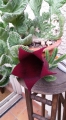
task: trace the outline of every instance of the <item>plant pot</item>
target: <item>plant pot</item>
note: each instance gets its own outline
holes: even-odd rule
[[[51,55],[54,48],[58,47],[61,43],[62,39],[61,41],[61,38],[55,42],[51,45],[46,47],[43,51],[43,54],[41,55],[45,56],[45,51],[48,50],[49,50],[50,54]],[[30,49],[35,51],[41,48],[37,47],[35,48],[30,48]]]

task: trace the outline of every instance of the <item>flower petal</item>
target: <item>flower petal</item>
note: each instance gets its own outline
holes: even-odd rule
[[[27,78],[34,78],[38,76],[40,76],[43,64],[43,62],[35,56],[31,54],[31,55],[28,56],[22,60],[21,61],[13,70],[12,73],[13,74],[19,77],[24,79]]]
[[[31,53],[24,50],[20,47],[19,50],[19,59],[20,61],[25,58],[29,55],[31,54]]]
[[[49,75],[56,74],[52,72],[49,70],[49,65],[45,58],[42,58],[42,52],[44,48],[42,48],[36,51],[32,52],[31,53],[26,51],[21,48],[19,48],[19,57],[20,63],[16,66],[12,72],[13,75],[14,73],[14,75],[19,77],[20,78],[24,79],[25,83],[29,90],[31,90],[31,89],[35,83],[43,77]]]
[[[24,77],[23,66],[20,62],[14,69],[13,68],[12,74],[19,77],[19,78],[23,78]]]
[[[49,65],[46,59],[44,57],[43,59],[44,63],[44,67],[48,69],[49,69]]]
[[[42,55],[43,49],[47,48],[45,47],[42,48],[38,50],[33,52],[34,55],[38,57],[42,62],[43,60]]]
[[[40,78],[38,77],[34,77],[36,78],[27,79],[29,78],[25,79],[24,80],[26,85],[29,91],[30,91],[33,86]]]
[[[52,72],[49,70],[49,65],[46,59],[45,58],[43,59],[44,61],[43,67],[41,73],[41,77],[43,77],[48,75],[57,74]]]
[[[50,75],[57,74],[53,72],[52,72],[46,68],[44,67],[43,66],[41,73],[41,78],[45,76]]]

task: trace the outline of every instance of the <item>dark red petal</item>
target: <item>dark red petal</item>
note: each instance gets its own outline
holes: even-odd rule
[[[31,53],[24,50],[20,47],[19,50],[19,59],[20,61],[25,58],[29,55],[31,54]]]
[[[49,65],[46,59],[44,57],[43,59],[44,63],[44,68],[45,66],[48,70],[49,69]]]
[[[24,76],[23,69],[23,65],[20,63],[13,69],[12,74],[19,77],[19,78],[23,78]]]
[[[43,61],[42,54],[44,48],[47,48],[45,47],[43,48],[42,48],[38,50],[33,52],[34,55],[38,57],[41,61]]]
[[[52,72],[48,69],[45,67],[43,67],[41,73],[41,78],[45,76],[50,75],[57,74],[53,72]]]
[[[49,69],[49,65],[46,59],[44,57],[44,62],[41,74],[41,77],[48,75],[52,75],[57,73],[55,73],[50,71]]]
[[[20,63],[16,66],[12,72],[13,75],[14,73],[14,75],[19,77],[20,78],[24,79],[25,82],[27,87],[28,87],[29,90],[31,90],[31,89],[36,82],[41,78],[45,76],[54,74],[56,74],[50,71],[49,70],[49,65],[45,58],[43,60],[42,56],[42,52],[44,48],[42,48],[34,52],[30,53],[26,51],[21,48],[19,48],[19,55]]]
[[[23,64],[23,69],[25,73],[25,77],[30,78],[32,78],[40,75],[41,74],[41,70],[43,65],[42,61],[35,56],[36,55],[30,54],[32,55],[26,56],[28,57],[24,59],[20,62]]]
[[[25,79],[24,80],[26,85],[29,91],[30,91],[33,86],[40,78],[36,77],[35,78],[27,79],[29,78]]]

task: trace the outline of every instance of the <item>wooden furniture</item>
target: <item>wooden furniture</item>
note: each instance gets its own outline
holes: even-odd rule
[[[49,105],[50,107],[51,105],[51,113],[50,120],[56,120],[57,110],[58,112],[57,120],[61,120],[61,105],[62,103],[64,108],[63,111],[63,116],[62,120],[66,120],[66,94],[65,90],[66,92],[66,73],[63,72],[58,69],[54,69],[56,70],[52,70],[58,74],[54,75],[57,77],[56,81],[52,82],[47,83],[49,82],[47,82],[43,79],[39,80],[33,87],[31,90],[31,92],[29,92],[24,83],[25,82],[21,80],[20,83],[24,86],[25,90],[26,102],[28,114],[28,120],[34,120],[34,118],[38,119],[39,120],[49,120],[49,119],[45,117],[45,104]],[[42,103],[42,111],[41,116],[36,114],[33,112],[33,108],[32,99],[38,101]],[[52,101],[51,101],[47,99],[46,100],[46,95],[52,95]],[[62,92],[65,92],[65,99],[64,97],[63,97]],[[42,97],[37,96],[37,94],[41,94]]]

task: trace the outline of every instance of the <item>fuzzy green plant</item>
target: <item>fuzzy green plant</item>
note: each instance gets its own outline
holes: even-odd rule
[[[29,1],[30,0],[14,0],[16,1],[12,0],[1,0],[0,3],[1,3],[0,6],[0,16],[2,21],[1,22],[0,28],[1,26],[0,30],[2,34],[5,33],[6,38],[6,40],[9,34],[10,29],[8,29],[7,25],[8,27],[10,22],[14,27],[14,31],[17,31],[23,38],[28,35],[27,32],[28,28],[29,29],[26,24],[27,21],[24,14],[24,10],[25,10],[27,5]]]
[[[18,50],[20,46],[24,47],[23,45],[27,46],[28,45],[30,44],[32,40],[32,36],[31,34],[27,35],[22,40],[22,37],[20,33],[19,35],[20,28],[21,30],[21,25],[23,25],[24,17],[24,11],[28,3],[28,0],[14,0],[16,1],[12,0],[0,0],[0,87],[3,87],[8,84],[9,80],[9,77],[14,66],[19,62],[18,57],[17,57],[16,57],[16,53],[17,54],[17,56],[18,56],[18,52],[17,53],[16,52],[15,48],[18,51]],[[16,44],[18,47],[16,48]],[[26,46],[25,50],[27,48]],[[10,25],[11,23],[11,27]]]
[[[44,0],[44,1],[48,3],[49,7],[49,8],[48,12],[43,12],[41,16],[40,13],[40,11],[42,6],[43,0],[16,0],[15,1],[13,0],[1,0],[0,2],[0,6],[1,16],[3,23],[2,23],[5,27],[10,23],[12,23],[14,26],[14,30],[18,32],[21,36],[23,38],[28,35],[31,34],[36,35],[34,36],[41,37],[47,39],[56,40],[60,38],[62,36],[63,32],[64,21],[64,17],[61,12],[60,9],[66,2],[66,0],[58,0],[60,1],[54,0],[56,1],[52,0]],[[33,12],[35,16],[35,18],[33,20],[29,19],[29,14],[28,14],[23,11],[27,8],[25,7],[28,5],[28,3]],[[53,23],[52,25],[53,19],[59,23],[58,28],[59,26],[58,30],[58,34],[54,34],[53,30],[57,31],[56,28],[56,27]],[[38,31],[36,30],[37,28],[38,30]],[[53,17],[54,15],[54,19]]]
[[[28,13],[24,13],[20,15],[20,16],[15,19],[16,20],[12,22],[15,27],[16,28],[18,33],[23,37],[24,37],[30,34],[35,35],[37,37],[43,38],[46,39],[56,40],[60,38],[61,38],[61,37],[63,34],[63,28],[65,19],[60,10],[60,9],[65,3],[65,1],[63,0],[57,1],[55,2],[52,0],[52,4],[51,5],[51,0],[47,1],[46,1],[49,5],[49,11],[47,12],[43,12],[41,16],[40,13],[40,12],[42,5],[42,1],[44,0],[35,0],[37,1],[33,0],[30,0],[29,3],[29,5],[33,12],[35,16],[35,17],[32,21],[29,17],[29,14]],[[57,26],[54,24],[53,23],[54,19],[57,23],[58,20],[58,29],[57,31]],[[59,34],[56,34],[56,30],[58,33]],[[53,32],[54,30],[55,32],[55,33]]]
[[[45,2],[47,2],[49,6],[49,8],[48,12],[43,12],[41,16],[40,13],[40,12],[43,0],[35,0],[37,1],[33,0],[30,0],[29,4],[35,16],[34,20],[33,20],[35,24],[36,21],[36,26],[34,27],[39,29],[38,30],[39,32],[36,31],[35,34],[40,37],[47,39],[56,40],[60,38],[62,36],[63,32],[64,21],[65,21],[64,17],[61,12],[60,9],[66,2],[66,0],[58,0],[60,1],[54,0],[56,1],[52,0],[45,0]],[[52,31],[56,29],[56,25],[52,23],[54,22],[52,21],[58,21],[59,27],[58,34],[52,33],[54,32]],[[53,17],[54,15],[54,19]]]

